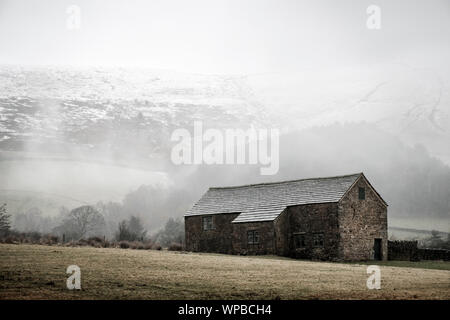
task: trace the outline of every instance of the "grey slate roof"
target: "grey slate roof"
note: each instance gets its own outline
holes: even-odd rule
[[[287,206],[308,204],[337,202],[343,197],[346,192],[362,174],[358,173],[349,175],[333,177],[304,179],[272,183],[268,183],[229,187],[210,188],[196,204],[187,212],[185,216],[197,215],[231,213],[241,213],[233,221],[233,223],[246,222],[273,221]]]

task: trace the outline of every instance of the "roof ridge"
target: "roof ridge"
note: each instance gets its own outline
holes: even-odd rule
[[[242,185],[233,186],[217,187],[210,187],[209,190],[216,189],[230,189],[248,187],[256,186],[269,185],[281,184],[285,183],[302,181],[311,180],[318,180],[333,179],[340,178],[363,175],[363,172],[358,172],[360,173],[349,174],[337,176],[322,177],[308,178],[289,180],[280,181],[276,182],[269,182],[252,184]]]

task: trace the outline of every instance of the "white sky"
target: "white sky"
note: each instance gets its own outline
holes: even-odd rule
[[[235,74],[300,70],[304,68],[369,65],[375,63],[409,63],[421,66],[447,64],[450,56],[450,0],[415,1],[333,0],[310,1],[284,0],[152,0],[143,1],[123,0],[0,0],[0,64],[39,65],[133,66],[201,73]],[[366,26],[367,15],[366,10],[371,3],[381,7],[381,30],[369,30]],[[66,29],[67,8],[71,3],[81,7],[81,30]]]

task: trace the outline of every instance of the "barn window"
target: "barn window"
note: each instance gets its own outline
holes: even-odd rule
[[[359,198],[360,200],[364,200],[365,198],[365,188],[361,187],[359,187]]]
[[[316,247],[323,247],[324,243],[324,234],[322,233],[315,233],[313,236],[313,245]]]
[[[213,217],[211,216],[206,216],[202,218],[203,230],[210,230],[214,229],[213,222]]]
[[[248,244],[258,244],[259,242],[259,232],[255,230],[251,230],[247,232],[248,242]]]
[[[294,234],[294,239],[295,247],[297,248],[301,248],[306,247],[306,239],[305,234]]]

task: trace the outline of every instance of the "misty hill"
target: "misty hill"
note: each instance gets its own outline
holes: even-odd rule
[[[439,82],[430,74],[417,83],[394,77],[384,82],[386,75],[379,75],[369,82],[356,85],[351,78],[337,81],[315,75],[308,79],[308,75],[262,75],[237,77],[183,74],[164,71],[114,69],[110,70],[36,69],[0,67],[0,177],[0,201],[10,202],[13,211],[28,210],[24,206],[39,207],[44,213],[55,214],[61,205],[71,208],[77,203],[120,202],[130,193],[138,192],[140,196],[128,199],[154,199],[146,204],[136,200],[136,213],[145,217],[152,226],[161,225],[168,216],[180,216],[211,186],[223,186],[353,173],[363,171],[389,204],[390,225],[448,231],[450,211],[450,171],[446,158],[450,153],[449,141],[448,84]],[[207,127],[219,129],[230,128],[280,128],[283,134],[280,140],[280,170],[276,176],[260,176],[258,166],[174,166],[169,159],[171,146],[170,135],[176,127],[191,130],[194,120],[202,120]],[[409,92],[415,89],[417,94],[402,97],[398,92]],[[419,83],[429,80],[425,90]],[[152,188],[139,188],[150,184]]]
[[[144,158],[146,163],[151,159],[153,166],[175,127],[190,128],[194,120],[201,120],[210,128],[247,128],[251,126],[277,128],[285,132],[338,123],[365,122],[375,124],[381,129],[399,137],[403,143],[412,146],[417,143],[424,145],[430,154],[450,165],[450,82],[447,74],[425,69],[418,69],[405,65],[389,65],[387,69],[374,67],[369,68],[333,70],[305,70],[301,72],[227,76],[178,73],[170,71],[145,69],[97,68],[89,69],[75,68],[26,68],[7,66],[0,67],[0,149],[64,154],[79,158],[89,152],[91,158],[123,160],[125,164]]]
[[[164,72],[112,69],[81,70],[77,69],[26,69],[11,67],[1,67],[0,75],[0,150],[38,152],[50,155],[61,154],[79,158],[89,152],[91,158],[123,160],[127,164],[139,158],[146,160],[157,157],[169,140],[171,132],[176,128],[190,128],[194,120],[202,120],[206,125],[216,128],[241,127],[246,129],[250,124],[263,125],[268,123],[264,112],[245,97],[245,93],[237,82],[230,77],[177,74],[165,71]]]
[[[404,63],[384,65],[362,65],[357,68],[326,69],[322,70],[316,68],[299,72],[254,75],[246,77],[245,81],[255,97],[266,107],[271,117],[275,116],[284,128],[294,129],[328,125],[339,123],[365,122],[375,124],[381,129],[396,136],[404,143],[410,146],[420,143],[425,146],[430,154],[450,165],[450,86],[449,69],[420,68]]]
[[[406,146],[396,137],[379,129],[374,125],[362,123],[358,124],[333,125],[302,130],[283,135],[280,140],[280,171],[274,176],[259,176],[259,166],[200,166],[186,181],[196,181],[194,186],[204,191],[210,186],[220,186],[279,181],[310,177],[331,176],[359,172],[363,172],[388,203],[390,223],[396,226],[418,227],[450,231],[450,168],[439,160],[430,156],[424,147],[420,145],[413,147]]]
[[[427,230],[415,229],[395,227],[389,227],[389,237],[393,239],[402,240],[420,240],[429,239],[432,235],[432,230]],[[446,232],[436,232],[437,235],[443,239],[448,239],[450,233]]]
[[[120,202],[124,198],[126,193],[135,190],[134,195],[127,196],[129,205],[135,207],[134,213],[147,218],[154,225],[161,225],[168,216],[181,216],[210,186],[222,186],[275,181],[312,177],[345,174],[363,171],[389,204],[389,224],[399,227],[411,227],[449,231],[450,168],[428,154],[422,146],[410,147],[406,146],[395,137],[367,124],[351,124],[330,126],[299,131],[282,136],[280,142],[280,170],[276,176],[260,176],[259,165],[235,165],[213,166],[204,165],[188,166],[177,166],[170,164],[168,157],[166,171],[159,178],[148,171],[136,169],[134,176],[118,167],[112,167],[96,165],[94,173],[87,166],[77,170],[77,164],[72,162],[72,169],[67,162],[48,162],[45,167],[34,161],[28,162],[2,162],[2,166],[9,163],[8,174],[3,174],[10,189],[33,188],[42,192],[47,191],[44,198],[41,193],[34,196],[35,201],[31,201],[29,192],[23,199],[18,192],[2,192],[0,200],[14,203],[22,199],[33,205],[42,208],[48,208],[52,192],[56,194],[53,209],[55,213],[64,202],[60,195],[77,199],[84,199],[92,203],[111,200]],[[35,167],[40,168],[32,177],[28,184],[22,175],[26,167]],[[41,183],[55,171],[60,173],[48,183]],[[65,205],[72,208],[75,204],[69,198]],[[152,188],[139,188],[140,185],[152,185]],[[120,194],[106,194],[109,189]],[[21,188],[13,185],[22,183]],[[128,188],[122,188],[126,181]]]

